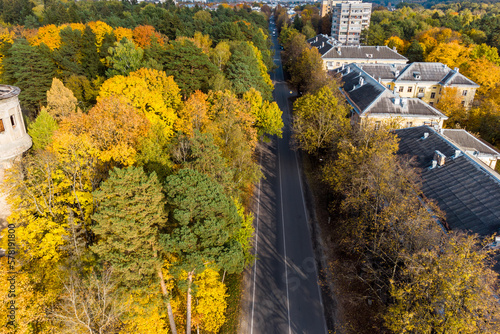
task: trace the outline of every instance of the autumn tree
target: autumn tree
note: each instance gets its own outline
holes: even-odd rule
[[[161,34],[155,31],[155,27],[148,25],[141,25],[136,27],[135,27],[132,33],[134,43],[139,47],[143,49],[149,47],[154,39],[155,40],[163,45],[163,39]]]
[[[433,332],[460,333],[496,333],[498,329],[498,320],[499,310],[496,286],[497,275],[488,264],[489,252],[486,248],[478,246],[479,241],[476,236],[472,236],[459,233],[453,233],[449,235],[443,235],[440,241],[428,249],[424,249],[413,254],[408,254],[407,264],[403,270],[404,276],[403,280],[391,283],[391,297],[395,300],[384,316],[386,326],[394,333],[429,333]]]
[[[92,142],[95,148],[98,152],[99,160],[112,165],[127,166],[135,163],[139,139],[147,133],[149,125],[147,121],[143,115],[139,114],[137,110],[130,105],[126,99],[115,97],[108,97],[99,100],[97,104],[86,114],[79,113],[64,119],[61,126],[62,131],[69,132],[77,136],[87,136]]]
[[[180,90],[172,76],[167,76],[165,72],[143,68],[131,73],[127,76],[116,76],[105,81],[102,85],[99,93],[100,97],[104,97],[116,95],[128,98],[132,105],[136,108],[153,124],[159,124],[163,129],[167,137],[172,136],[174,125],[178,118],[177,111],[181,104],[181,99]]]
[[[54,119],[59,120],[62,118],[67,117],[77,111],[77,100],[70,89],[66,88],[62,82],[58,78],[53,78],[51,88],[47,92],[47,111]]]
[[[256,125],[259,135],[276,135],[281,138],[283,125],[282,116],[282,112],[279,108],[276,102],[271,102],[263,100],[261,94],[252,87],[249,91],[243,94],[243,99],[249,103],[251,112],[256,120]]]
[[[348,112],[346,107],[338,98],[331,87],[325,86],[314,94],[308,94],[298,99],[294,104],[294,109],[295,113],[294,118],[293,129],[294,137],[299,147],[309,153],[316,153],[332,147],[335,143],[349,127]]]
[[[449,87],[445,87],[443,92],[436,106],[440,110],[442,110],[445,115],[448,116],[448,120],[445,121],[446,125],[453,128],[457,125],[464,124],[468,119],[468,113],[466,108],[462,103],[462,98],[461,91],[457,88]]]
[[[49,114],[45,108],[42,108],[41,112],[40,112],[35,121],[28,125],[28,133],[31,137],[33,142],[33,149],[37,150],[40,149],[45,149],[52,141],[52,137],[54,133],[58,128],[57,121]]]

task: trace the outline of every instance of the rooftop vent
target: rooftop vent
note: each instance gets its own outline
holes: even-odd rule
[[[399,70],[395,70],[394,74],[396,78],[397,77],[398,77],[400,73],[400,71]]]
[[[460,155],[461,157],[461,151],[459,150],[455,150],[455,155],[454,153],[453,159],[455,159],[459,157]]]
[[[420,80],[421,79],[421,75],[420,72],[413,72],[413,75],[416,80]]]
[[[445,164],[446,156],[438,150],[437,149],[434,153],[434,160],[436,160],[438,165],[441,166],[443,166]]]
[[[322,46],[320,47],[324,47],[324,44],[326,43],[322,42]]]
[[[425,132],[423,136],[423,140],[424,139],[428,138],[429,134],[428,132]]]
[[[373,58],[373,54],[366,54],[366,57],[369,58]]]
[[[396,46],[393,46],[392,50],[393,48],[393,51],[397,52]]]
[[[433,169],[437,167],[437,161],[436,160],[432,160],[432,164],[430,168]]]
[[[376,50],[379,51],[380,49],[380,47],[378,46],[376,46]]]
[[[454,70],[456,73],[459,73],[459,68],[457,67],[455,67]]]
[[[360,77],[359,80],[359,85],[360,87],[363,86],[364,82],[364,78],[362,77]]]

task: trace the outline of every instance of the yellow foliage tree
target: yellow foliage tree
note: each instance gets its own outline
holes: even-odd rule
[[[458,88],[450,87],[445,87],[443,93],[435,107],[443,111],[445,115],[449,117],[449,118],[445,123],[447,127],[455,127],[456,124],[463,124],[467,121],[468,117],[468,112],[462,104],[462,97],[461,92]]]
[[[193,327],[197,327],[209,333],[218,333],[218,331],[225,322],[225,311],[227,307],[226,299],[228,296],[226,286],[220,280],[220,276],[218,272],[210,268],[206,268],[203,272],[197,275],[194,282],[197,288],[195,305],[193,309]]]
[[[149,120],[153,124],[160,123],[164,129],[167,136],[173,135],[174,124],[178,118],[177,113],[181,105],[181,99],[180,90],[172,76],[166,76],[165,72],[143,68],[131,73],[127,76],[116,76],[105,81],[101,87],[99,96],[101,98],[114,95],[127,97],[135,108],[140,110]]]
[[[100,21],[96,21],[94,22],[89,22],[87,23],[96,36],[96,46],[99,52],[101,45],[106,34],[109,34],[113,32],[113,28],[104,22]]]
[[[116,38],[116,41],[119,42],[124,38],[126,38],[129,40],[133,40],[133,34],[132,30],[128,28],[118,27],[114,29],[114,34]]]
[[[15,37],[14,33],[9,31],[7,28],[1,27],[0,28],[0,50],[3,50],[7,45],[8,44],[12,45],[14,41],[14,37]],[[2,61],[4,56],[0,51],[0,77],[2,74]]]
[[[52,84],[51,88],[47,92],[47,110],[51,116],[58,120],[63,117],[66,117],[76,112],[78,102],[76,98],[73,94],[71,90],[65,87],[63,83],[57,78],[53,78]]]
[[[477,92],[482,95],[486,95],[495,88],[500,81],[500,66],[497,65],[483,57],[477,59],[468,61],[462,64],[460,68],[463,74],[475,82],[480,85]]]
[[[430,62],[440,62],[445,64],[452,68],[459,67],[463,64],[469,61],[469,57],[470,49],[464,46],[460,45],[457,41],[452,41],[454,42],[438,44],[431,52],[424,57],[425,61]]]
[[[51,51],[52,50],[59,48],[61,44],[61,39],[59,34],[60,30],[58,27],[52,24],[39,28],[38,33],[33,37],[29,39],[30,45],[37,46],[43,43],[49,47]]]
[[[392,36],[384,42],[384,45],[388,46],[390,48],[396,47],[397,51],[402,54],[404,54],[408,48],[410,43],[407,41],[403,40],[397,36]]]

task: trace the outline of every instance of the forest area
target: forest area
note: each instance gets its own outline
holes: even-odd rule
[[[439,222],[446,218],[435,203],[422,195],[421,180],[410,159],[398,155],[398,138],[390,128],[376,130],[372,127],[352,126],[349,120],[350,107],[341,92],[339,78],[327,75],[322,69],[323,61],[318,51],[307,43],[308,25],[321,31],[317,21],[302,21],[302,28],[286,18],[284,9],[278,7],[275,14],[280,25],[280,42],[283,46],[283,64],[290,77],[289,82],[304,94],[294,102],[293,130],[295,145],[305,153],[303,161],[308,179],[315,194],[316,210],[323,237],[328,246],[330,268],[324,277],[332,287],[336,306],[336,330],[340,333],[499,333],[500,310],[498,302],[498,274],[493,269],[497,252],[492,246],[493,239],[457,230],[446,230]],[[471,9],[468,25],[464,26],[465,7],[460,15],[452,12],[464,4],[452,4],[447,8],[432,10],[402,8],[395,11],[375,11],[372,15],[372,25],[366,35],[370,44],[396,46],[400,52],[417,61],[439,61],[459,68],[482,86],[476,96],[476,104],[468,111],[454,109],[453,96],[440,102],[441,107],[451,116],[447,126],[461,126],[480,133],[497,146],[500,127],[500,115],[497,108],[498,72],[498,51],[493,42],[496,37],[496,5],[483,12]],[[473,40],[479,34],[484,38]]]
[[[273,66],[266,12],[253,14],[248,6],[230,7],[222,4],[214,11],[176,7],[172,4],[132,4],[125,1],[33,2],[26,0],[0,0],[0,82],[21,88],[20,101],[33,146],[5,175],[12,213],[7,222],[15,226],[16,260],[13,269],[4,256],[0,260],[0,300],[10,299],[8,273],[15,272],[15,326],[7,323],[7,307],[0,308],[1,333],[191,333],[235,333],[238,320],[241,272],[252,259],[249,251],[253,234],[253,216],[248,208],[254,185],[262,176],[254,154],[259,141],[269,136],[281,136],[281,112],[272,98],[273,85],[268,73]],[[5,236],[1,246],[7,249]]]

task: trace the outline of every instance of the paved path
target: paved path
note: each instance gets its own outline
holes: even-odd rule
[[[241,333],[268,334],[277,333],[281,334],[300,333],[320,334],[327,332],[318,282],[318,277],[307,219],[305,203],[298,165],[297,153],[290,148],[290,108],[288,101],[290,90],[284,81],[277,38],[273,37],[276,52],[275,63],[279,66],[272,76],[275,86],[274,97],[283,112],[284,129],[282,138],[263,145],[260,158],[265,177],[258,186],[256,194],[257,200],[255,207],[256,243],[255,242],[256,260],[254,266],[248,273],[246,299],[243,304],[245,317],[242,322]]]

